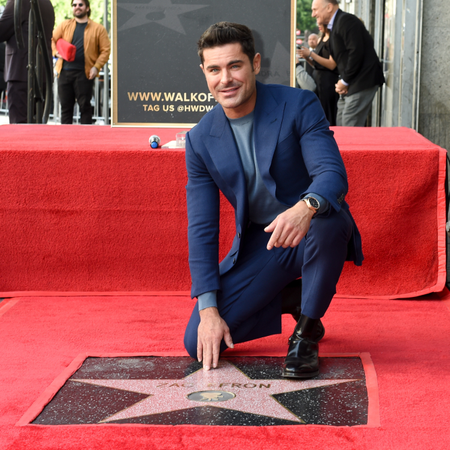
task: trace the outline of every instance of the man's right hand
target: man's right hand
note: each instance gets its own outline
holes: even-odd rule
[[[199,362],[203,362],[203,366],[204,370],[208,370],[212,367],[217,368],[220,352],[220,346],[223,339],[228,347],[233,348],[234,346],[229,329],[225,321],[220,316],[216,307],[209,307],[200,311],[200,323],[198,329],[197,357]]]
[[[335,89],[338,94],[340,95],[344,95],[348,94],[348,86],[344,84],[343,84],[341,80],[337,80],[339,81],[335,84]]]
[[[89,80],[93,80],[97,76],[99,71],[98,70],[94,65],[90,70],[89,76]]]

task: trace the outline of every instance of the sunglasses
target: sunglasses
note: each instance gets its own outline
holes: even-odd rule
[[[72,4],[72,7],[77,7],[77,6],[81,7],[85,5],[83,3],[79,3],[77,4]]]

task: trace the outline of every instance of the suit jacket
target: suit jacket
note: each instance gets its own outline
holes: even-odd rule
[[[330,52],[337,65],[340,77],[349,84],[348,93],[350,95],[375,86],[381,86],[385,81],[383,74],[382,66],[376,53],[374,47],[373,39],[365,27],[362,21],[354,15],[338,10],[333,25],[329,40],[330,44]]]
[[[14,0],[8,0],[1,18],[0,19],[0,42],[6,41],[5,77],[5,81],[21,81],[26,82],[28,78],[27,66],[28,64],[28,30],[30,6],[30,2],[23,1],[22,8],[21,26],[24,43],[24,48],[20,50],[18,48],[14,28]],[[51,59],[51,40],[55,17],[53,7],[50,0],[39,0],[39,6],[44,26],[45,38],[49,55]]]
[[[229,270],[237,260],[248,223],[248,198],[243,168],[230,125],[221,106],[217,104],[186,136],[186,162],[188,174],[187,194],[188,216],[189,259],[192,281],[192,297],[211,291],[220,289],[220,274]],[[348,206],[344,200],[348,188],[345,167],[317,96],[311,92],[279,85],[263,85],[257,81],[257,98],[254,113],[254,139],[258,166],[265,185],[271,194],[288,207],[294,206],[307,192],[314,192],[328,200],[331,209],[338,211],[342,208],[348,211]],[[219,210],[219,190],[223,193],[235,210],[236,233],[230,252],[218,266]],[[348,258],[361,265],[362,256],[359,232],[354,224],[353,238],[349,247]]]

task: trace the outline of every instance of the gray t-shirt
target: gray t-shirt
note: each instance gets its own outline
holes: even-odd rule
[[[228,119],[233,132],[242,163],[245,175],[249,205],[249,215],[250,221],[259,224],[268,224],[288,208],[271,195],[264,183],[259,170],[254,142],[253,129],[254,112],[237,119]]]
[[[233,132],[242,163],[245,175],[249,205],[249,217],[252,222],[259,224],[269,224],[280,214],[289,208],[289,207],[282,204],[270,194],[262,179],[257,162],[256,151],[254,143],[253,128],[254,114],[253,112],[245,116],[237,119],[228,119]],[[217,307],[217,291],[211,291],[198,295],[198,311],[210,307]],[[318,199],[321,205],[318,214],[328,211],[328,202],[322,197],[316,194],[310,194]]]

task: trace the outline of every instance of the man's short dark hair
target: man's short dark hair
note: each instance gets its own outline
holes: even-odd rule
[[[90,17],[91,11],[90,4],[89,0],[81,0],[84,3],[87,8],[89,8],[88,12],[87,13],[88,17]],[[81,1],[79,0],[72,0],[71,2],[71,6],[73,5],[74,1],[76,2]]]
[[[333,5],[337,5],[339,4],[339,0],[325,0],[326,2],[331,4]]]
[[[233,43],[240,43],[244,54],[248,56],[251,63],[253,63],[254,56],[256,55],[253,35],[251,31],[247,26],[240,24],[228,22],[219,22],[210,26],[202,35],[197,44],[198,48],[198,54],[203,65],[204,60],[203,53],[204,49],[212,48]]]

